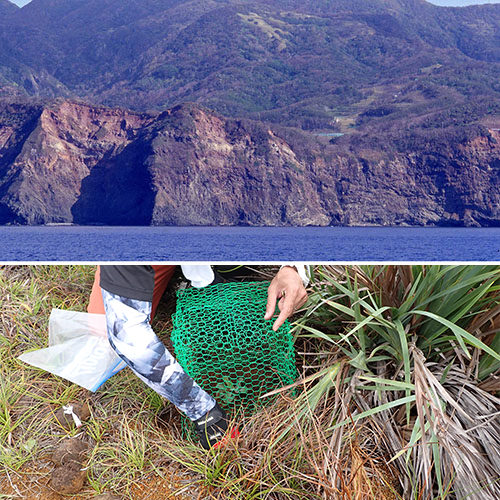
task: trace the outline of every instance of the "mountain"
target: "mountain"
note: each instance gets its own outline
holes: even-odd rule
[[[390,102],[405,113],[424,114],[470,100],[471,96],[498,99],[498,80],[500,57],[500,5],[492,5],[455,9],[437,7],[420,0],[38,0],[0,20],[0,32],[10,49],[0,54],[0,77],[18,92],[41,97],[61,96],[83,98],[93,103],[131,108],[135,110],[162,109],[187,101],[196,102],[229,116],[242,116],[310,129],[335,129],[334,122],[344,131],[373,103]]]
[[[131,225],[423,225],[500,226],[500,132],[478,126],[433,132],[432,136],[389,133],[380,137],[381,144],[394,140],[396,149],[374,148],[370,141],[343,137],[333,144],[293,129],[241,119],[228,119],[193,104],[180,105],[160,113],[138,113],[58,99],[50,105],[2,102],[0,110],[0,223],[33,224],[71,222],[82,224]]]

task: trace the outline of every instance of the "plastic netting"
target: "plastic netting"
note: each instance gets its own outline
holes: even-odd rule
[[[172,341],[178,361],[192,378],[219,402],[228,413],[249,415],[260,406],[269,402],[273,398],[258,398],[263,394],[292,383],[297,379],[298,374],[295,364],[295,355],[289,321],[285,322],[276,333],[272,330],[273,320],[264,320],[269,282],[251,282],[247,283],[227,283],[214,285],[200,289],[192,288],[178,291],[176,311],[173,317]]]

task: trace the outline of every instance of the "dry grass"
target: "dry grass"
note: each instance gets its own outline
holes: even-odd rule
[[[376,438],[372,430],[363,426],[354,426],[328,431],[333,412],[332,402],[325,402],[320,411],[303,413],[296,406],[295,400],[281,396],[273,405],[245,420],[242,426],[241,438],[232,442],[220,452],[207,455],[199,450],[190,449],[173,442],[168,447],[167,454],[190,470],[200,474],[198,486],[206,497],[215,499],[230,498],[239,499],[262,498],[271,500],[315,498],[319,499],[358,500],[378,498],[382,500],[401,499],[401,494],[396,469],[388,463],[387,457],[379,455],[379,447],[374,446]],[[339,442],[339,450],[335,450],[335,442]]]

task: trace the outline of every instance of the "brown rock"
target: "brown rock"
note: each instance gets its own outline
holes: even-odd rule
[[[78,439],[74,438],[65,440],[56,448],[52,456],[52,461],[58,465],[67,465],[73,463],[80,465],[84,462],[86,453],[88,449],[88,444]]]
[[[119,225],[175,225],[322,226],[409,225],[500,226],[500,194],[498,190],[500,132],[494,128],[487,133],[479,128],[468,128],[465,134],[437,128],[431,135],[394,130],[348,134],[333,144],[320,145],[307,134],[282,129],[249,120],[226,119],[192,104],[180,105],[161,113],[143,114],[59,100],[51,104],[7,108],[0,103],[0,167],[3,160],[6,175],[0,177],[0,224],[14,223],[27,224],[62,223]]]
[[[99,495],[92,498],[92,500],[121,500],[121,497],[119,497],[113,494],[109,493],[105,493],[100,495]]]
[[[90,409],[88,403],[69,403],[66,407],[72,406],[74,412],[82,422],[86,421],[90,416]],[[71,429],[75,428],[75,423],[71,414],[64,413],[64,409],[62,408],[56,412],[55,417],[59,424],[66,429]]]
[[[77,493],[82,489],[86,479],[87,474],[86,470],[82,470],[80,465],[73,462],[70,464],[56,467],[52,473],[51,478],[51,485],[53,489],[62,494],[72,494]]]

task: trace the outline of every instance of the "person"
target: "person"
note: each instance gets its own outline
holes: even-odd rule
[[[138,377],[159,394],[172,403],[193,422],[202,446],[207,449],[220,446],[228,436],[233,437],[237,434],[237,429],[228,429],[228,416],[214,398],[199,386],[185,371],[156,335],[150,324],[160,299],[177,266],[171,265],[104,265],[98,267],[88,307],[88,313],[106,313],[108,339],[112,347]],[[264,319],[271,320],[278,305],[279,313],[272,326],[275,331],[308,299],[305,287],[308,283],[303,265],[285,265],[277,272],[268,289],[268,297]],[[209,266],[201,265],[196,266],[182,265],[182,271],[194,286],[201,287],[216,282],[217,273]]]

